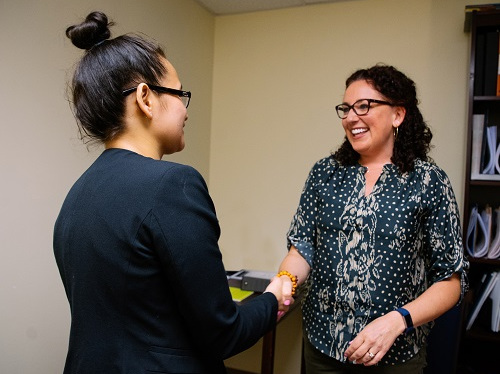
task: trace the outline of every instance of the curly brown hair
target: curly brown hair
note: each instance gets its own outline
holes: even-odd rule
[[[432,159],[428,156],[431,146],[432,133],[419,110],[415,82],[394,67],[383,64],[378,64],[369,68],[358,70],[346,79],[346,88],[355,81],[364,80],[396,106],[400,106],[406,108],[406,114],[404,120],[399,127],[391,160],[398,168],[401,173],[413,171],[415,159],[432,162]],[[355,165],[361,156],[354,150],[346,136],[344,142],[332,155],[341,165]]]

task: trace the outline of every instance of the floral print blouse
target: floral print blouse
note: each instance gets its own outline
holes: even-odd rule
[[[365,166],[342,166],[330,156],[319,161],[313,166],[303,189],[299,206],[288,233],[288,247],[294,245],[312,268],[306,284],[306,294],[302,306],[305,335],[312,344],[323,353],[344,362],[344,353],[349,343],[369,322],[415,299],[432,284],[450,277],[455,271],[461,275],[462,295],[467,289],[465,270],[469,267],[464,257],[458,208],[450,182],[445,172],[430,162],[416,161],[414,171],[401,174],[394,164],[386,164],[371,193],[365,197]],[[425,324],[408,334],[399,336],[379,364],[397,364],[412,358],[424,345],[432,324]]]

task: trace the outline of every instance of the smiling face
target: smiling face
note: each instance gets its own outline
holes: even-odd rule
[[[371,162],[389,162],[392,156],[394,145],[394,139],[393,128],[399,126],[403,121],[405,112],[405,108],[376,103],[371,103],[369,111],[366,115],[358,116],[351,108],[346,118],[342,120],[342,125],[346,133],[347,138],[356,152],[360,155],[360,163]],[[390,101],[373,88],[371,84],[364,80],[358,80],[350,84],[345,91],[343,102],[350,105],[361,99],[373,99],[385,101]]]

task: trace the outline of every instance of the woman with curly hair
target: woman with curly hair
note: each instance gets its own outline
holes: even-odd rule
[[[426,363],[425,345],[432,321],[458,303],[467,288],[466,271],[469,265],[464,257],[457,203],[448,177],[428,156],[432,135],[420,112],[414,82],[394,67],[380,64],[353,73],[347,80],[343,103],[335,106],[346,134],[344,142],[335,153],[317,162],[309,174],[287,237],[289,252],[280,266],[281,279],[296,286],[304,283],[303,319],[304,333],[304,353],[307,374],[322,373],[422,373]]]

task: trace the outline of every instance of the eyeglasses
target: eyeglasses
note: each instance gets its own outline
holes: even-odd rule
[[[148,84],[148,87],[154,91],[161,93],[164,93],[174,95],[179,97],[183,103],[186,108],[189,106],[191,96],[191,92],[189,91],[178,90],[176,89],[159,86]],[[122,91],[122,96],[126,96],[133,92],[137,89],[137,87],[133,87]]]
[[[357,116],[362,116],[366,115],[369,111],[372,103],[377,103],[379,104],[393,106],[393,104],[389,102],[380,100],[372,99],[360,99],[355,102],[351,105],[345,104],[345,103],[337,105],[335,108],[339,118],[343,119],[347,118],[349,111],[352,109]]]

